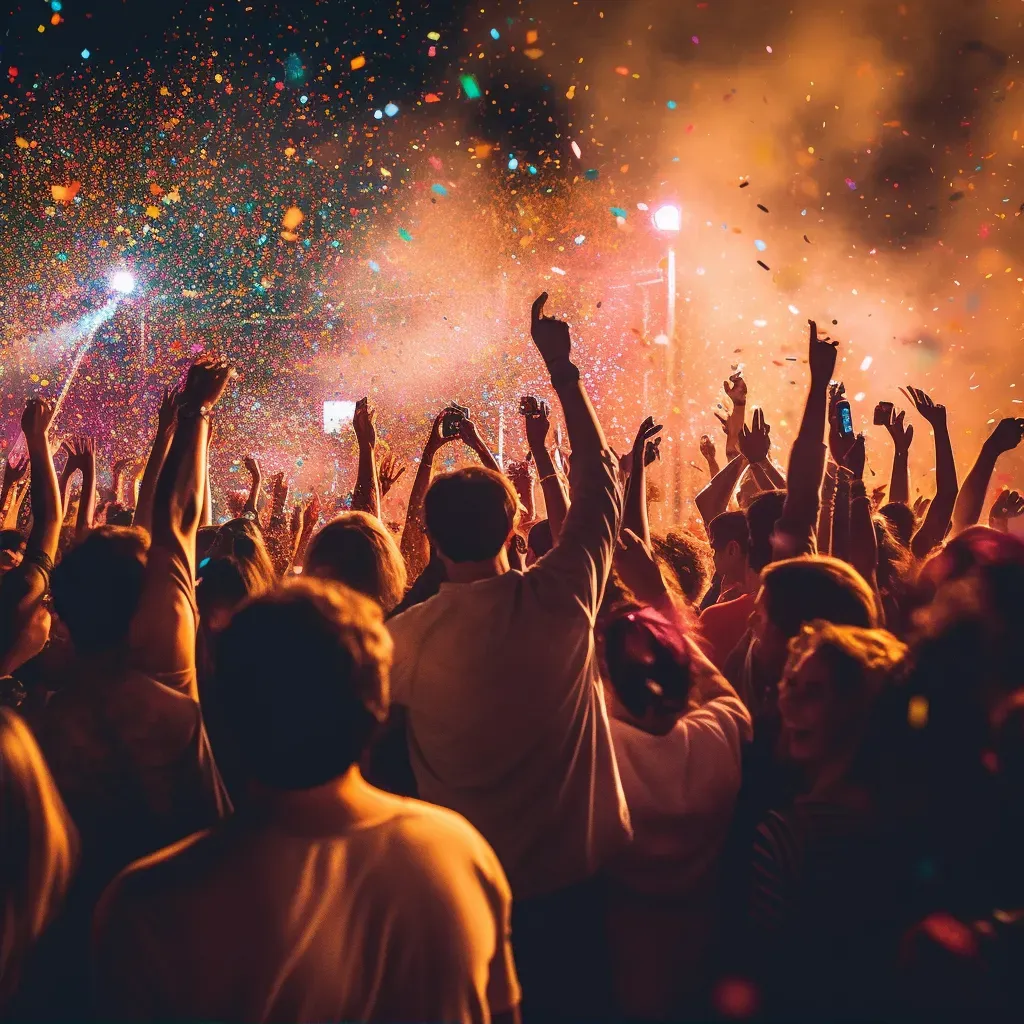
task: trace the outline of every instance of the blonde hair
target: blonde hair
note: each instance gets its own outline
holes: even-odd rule
[[[325,525],[313,539],[305,555],[305,572],[309,575],[342,583],[377,601],[385,614],[390,613],[403,598],[407,583],[406,567],[398,547],[390,531],[384,527],[376,517],[364,512],[356,511],[341,514]]]
[[[77,864],[78,836],[35,739],[20,717],[8,708],[0,707],[0,882],[3,905],[2,934],[0,938],[0,1006],[16,991],[27,955],[60,908]]]

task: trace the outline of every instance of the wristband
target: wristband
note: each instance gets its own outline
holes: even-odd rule
[[[197,407],[181,407],[178,411],[178,420],[183,420],[201,418],[209,420],[211,413],[211,407],[204,404]]]

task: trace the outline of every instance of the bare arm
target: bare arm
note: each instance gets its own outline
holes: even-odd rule
[[[376,409],[368,405],[367,399],[363,398],[356,406],[353,422],[353,427],[358,441],[358,463],[356,484],[353,490],[352,506],[353,510],[366,512],[378,518],[380,517],[380,493],[375,451],[377,439],[376,426]]]
[[[476,453],[485,468],[498,472],[502,471],[497,461],[481,437],[474,422],[463,417],[460,421],[460,436],[464,443]]]
[[[953,511],[953,529],[955,534],[975,524],[980,520],[987,491],[997,461],[1000,455],[1018,446],[1024,433],[1024,419],[1007,418],[1000,421],[982,447],[977,459],[969,472],[957,497]]]
[[[647,504],[646,467],[647,442],[662,430],[662,425],[654,423],[653,417],[648,416],[640,425],[631,452],[631,468],[626,490],[621,527],[631,530],[648,548],[651,543]]]
[[[735,490],[741,474],[746,465],[746,461],[741,454],[737,454],[727,464],[695,497],[695,504],[706,526],[718,515],[727,510],[729,502]]]
[[[823,481],[821,503],[817,531],[817,549],[820,554],[829,554],[832,547],[832,528],[835,504],[836,492],[837,468],[834,462],[829,461]]]
[[[410,579],[415,579],[425,568],[431,558],[424,517],[424,502],[430,484],[434,457],[441,446],[451,440],[441,437],[441,424],[445,414],[444,409],[434,420],[424,448],[411,491],[401,540],[400,549],[405,560]]]
[[[905,413],[902,409],[897,412],[894,408],[889,411],[889,417],[886,427],[894,443],[894,452],[889,494],[889,501],[910,504],[909,451],[914,435],[914,425],[904,426]]]
[[[133,520],[134,525],[151,532],[154,500],[158,479],[172,442],[176,421],[178,393],[176,389],[165,389],[159,410],[157,428],[150,454],[144,470]]]
[[[850,528],[851,473],[844,467],[839,467],[835,494],[831,544],[831,553],[834,557],[850,563]]]
[[[853,476],[850,485],[850,564],[870,583],[875,584],[878,555],[877,540],[872,519],[872,506],[863,479],[865,464],[865,441],[862,433],[857,438],[847,458],[847,466]]]
[[[131,626],[130,639],[135,667],[163,683],[197,698],[195,651],[197,620],[195,606],[195,548],[205,485],[208,412],[222,394],[233,372],[226,361],[203,356],[192,365],[179,402],[177,426],[156,486],[152,520],[152,541],[138,610]]]
[[[717,451],[713,440],[709,435],[705,434],[701,436],[699,445],[700,453],[707,463],[709,475],[709,478],[713,478],[720,472],[720,468],[717,458]]]
[[[259,523],[259,507],[262,495],[262,470],[256,458],[251,456],[244,459],[244,466],[250,477],[250,490],[245,504],[242,511],[242,516]]]
[[[95,443],[93,439],[84,437],[75,437],[68,446],[68,457],[65,467],[65,473],[69,479],[78,470],[82,470],[82,486],[79,500],[75,536],[80,541],[92,527],[95,513],[96,498],[95,475]]]
[[[550,429],[550,410],[547,402],[539,401],[536,415],[527,415],[525,425],[527,438],[537,469],[553,543],[557,541],[568,510],[568,499],[550,453],[547,448],[546,440]]]
[[[956,468],[947,424],[945,407],[934,403],[928,395],[918,389],[908,388],[908,392],[919,412],[933,427],[936,456],[936,495],[929,506],[924,521],[912,539],[910,548],[916,557],[923,558],[943,541],[947,531],[958,494]]]

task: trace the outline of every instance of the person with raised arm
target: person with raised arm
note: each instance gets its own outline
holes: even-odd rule
[[[936,494],[929,506],[923,521],[911,540],[911,550],[917,558],[922,559],[943,542],[950,524],[958,494],[957,474],[947,422],[945,405],[936,404],[924,391],[907,386],[906,392],[914,403],[918,412],[932,427],[934,436],[936,457]]]
[[[650,549],[651,541],[647,504],[646,468],[647,464],[647,443],[663,429],[661,424],[655,424],[653,417],[647,416],[641,424],[636,435],[630,454],[630,468],[626,488],[622,521],[622,528],[631,530]]]
[[[550,451],[547,447],[547,439],[550,429],[550,407],[546,401],[536,400],[536,408],[530,405],[525,416],[525,430],[530,450],[536,467],[544,501],[551,542],[557,541],[568,510],[568,498]]]
[[[957,535],[980,521],[986,494],[996,462],[1000,455],[1016,448],[1024,435],[1024,418],[1006,418],[999,421],[983,445],[957,496],[952,515],[953,533]]]
[[[893,461],[888,499],[890,503],[910,504],[909,451],[914,435],[914,425],[904,426],[905,412],[890,406],[885,426],[894,444]]]
[[[157,428],[150,454],[145,466],[141,482],[132,525],[143,528],[148,534],[152,528],[153,503],[158,480],[172,442],[177,419],[177,405],[179,397],[177,389],[165,387],[158,413]]]
[[[713,439],[707,434],[703,434],[700,439],[699,446],[700,453],[707,463],[708,468],[709,478],[714,478],[720,471],[720,466],[717,459],[717,450]]]
[[[694,500],[706,526],[727,510],[743,471],[748,467],[753,471],[756,467],[760,478],[771,488],[775,479],[782,479],[768,458],[771,444],[770,437],[770,427],[765,421],[763,413],[759,408],[754,414],[751,427],[742,424],[736,437],[737,451],[727,464],[696,496]]]
[[[409,745],[420,797],[461,812],[490,841],[508,874],[514,896],[513,941],[525,995],[524,1013],[577,1018],[606,1011],[608,982],[602,945],[600,900],[594,879],[600,867],[629,840],[630,828],[615,763],[594,647],[594,625],[615,550],[621,512],[617,466],[572,359],[568,324],[543,315],[546,293],[533,304],[531,332],[561,405],[572,448],[573,499],[556,545],[526,571],[510,571],[505,547],[515,527],[518,499],[509,482],[495,471],[472,467],[438,477],[425,499],[425,523],[448,580],[435,596],[391,619],[389,626],[396,645],[392,679],[394,700],[408,709]]]
[[[9,453],[6,461],[2,489],[0,493],[0,529],[7,530],[16,529],[21,505],[27,492],[29,463],[28,455],[16,455]]]
[[[18,567],[4,574],[0,583],[0,674],[7,675],[41,650],[49,636],[50,616],[42,601],[48,590],[58,546],[62,519],[62,512],[57,478],[53,463],[48,434],[54,411],[54,402],[42,399],[29,399],[21,420],[29,458],[31,478],[30,497],[33,518],[24,556]]]
[[[376,458],[377,433],[376,420],[377,414],[376,409],[368,404],[368,400],[365,396],[356,403],[353,419],[353,428],[358,444],[358,460],[357,477],[352,498],[352,511],[365,512],[380,519],[380,486]]]
[[[1024,496],[1015,490],[1003,489],[995,500],[989,511],[989,527],[1004,532],[1009,532],[1009,519],[1018,518],[1024,514]]]
[[[64,445],[67,451],[67,457],[61,477],[61,494],[65,496],[70,479],[74,473],[81,470],[82,480],[75,531],[75,538],[80,541],[93,526],[96,504],[96,494],[95,477],[96,473],[95,442],[92,438],[77,437]]]
[[[778,559],[815,552],[822,480],[824,471],[826,450],[824,443],[829,384],[836,364],[838,343],[824,337],[819,340],[816,323],[809,320],[808,362],[811,380],[801,423],[791,450],[786,478],[787,487],[782,516],[777,523],[772,541],[774,557]]]
[[[259,510],[262,498],[262,471],[259,463],[255,456],[249,456],[244,461],[244,467],[250,478],[250,489],[245,503],[241,511],[240,518],[247,518],[259,524]]]

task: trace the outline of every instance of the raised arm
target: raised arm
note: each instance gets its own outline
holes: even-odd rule
[[[54,402],[47,400],[33,399],[28,402],[22,418],[22,428],[26,438],[31,470],[31,504],[33,523],[27,544],[26,553],[38,552],[43,554],[52,562],[56,554],[62,517],[62,511],[56,475],[49,445],[48,432],[54,410]]]
[[[952,516],[954,535],[979,522],[988,488],[999,455],[1018,447],[1024,434],[1024,418],[1005,418],[1000,421],[983,444],[980,452],[965,480],[962,488],[956,498]]]
[[[720,468],[717,458],[717,451],[713,440],[707,433],[700,437],[699,449],[708,466],[709,478],[713,478],[720,472]]]
[[[792,448],[786,476],[787,492],[782,515],[775,532],[780,542],[779,558],[811,553],[814,549],[820,498],[820,491],[825,460],[824,436],[829,383],[836,365],[837,344],[826,337],[819,339],[815,321],[809,321],[808,363],[810,372],[810,384],[800,427]]]
[[[430,551],[424,519],[424,502],[431,480],[434,457],[440,448],[455,438],[443,438],[441,429],[446,410],[442,410],[433,421],[412,486],[401,540],[400,549],[405,560],[410,580],[415,580],[426,567],[430,559]]]
[[[12,529],[16,527],[18,515],[25,491],[26,475],[29,469],[29,460],[27,455],[14,455],[9,453],[5,467],[2,490],[0,494],[0,529]]]
[[[249,456],[244,461],[244,466],[250,478],[250,490],[245,504],[242,510],[242,517],[248,518],[259,523],[259,508],[262,496],[262,470],[255,456]]]
[[[81,540],[92,527],[95,514],[96,500],[95,469],[95,440],[85,437],[77,437],[70,441],[68,458],[65,467],[65,472],[69,477],[79,470],[83,472],[75,535],[77,540]]]
[[[630,530],[649,548],[651,542],[647,504],[646,467],[647,463],[647,443],[663,429],[662,425],[654,423],[653,417],[648,416],[641,424],[636,435],[630,454],[630,473],[626,488],[622,520],[623,528]]]
[[[553,542],[557,542],[568,510],[568,498],[546,442],[550,427],[550,407],[546,401],[538,400],[536,410],[525,416],[525,427],[528,443],[535,462],[545,503],[545,508]]]
[[[909,451],[914,435],[914,425],[904,426],[905,411],[890,408],[886,428],[894,444],[894,452],[889,493],[889,501],[910,504]]]
[[[748,391],[747,383],[742,376],[741,372],[737,371],[731,375],[729,379],[723,382],[723,389],[731,404],[731,409],[728,417],[722,420],[727,439],[726,452],[726,457],[730,460],[740,451],[739,440],[745,421],[745,413]]]
[[[501,468],[493,455],[482,439],[474,421],[462,416],[459,422],[459,435],[462,441],[472,450],[476,453],[485,468],[498,472],[502,472]]]
[[[936,495],[929,506],[923,522],[911,541],[911,550],[916,557],[923,558],[944,540],[951,519],[958,493],[956,469],[947,422],[945,406],[937,404],[923,391],[908,387],[906,391],[920,414],[933,428],[936,457]]]
[[[158,413],[157,428],[150,454],[144,470],[133,520],[134,525],[151,532],[154,500],[158,479],[170,448],[175,431],[179,393],[176,388],[165,389]],[[115,501],[119,499],[115,491]]]
[[[152,520],[152,540],[139,608],[131,627],[131,642],[135,667],[159,681],[197,698],[195,643],[198,623],[195,602],[195,546],[203,499],[209,412],[222,394],[234,372],[226,360],[202,356],[191,367],[179,402],[177,426],[156,486]]]
[[[764,489],[784,488],[786,482],[770,460],[769,453],[771,448],[770,433],[770,426],[765,420],[763,410],[755,408],[750,429],[745,426],[741,429],[739,441],[740,450],[760,486]]]
[[[872,507],[863,478],[866,458],[864,434],[859,434],[850,450],[845,463],[851,475],[850,492],[850,544],[849,561],[868,582],[875,586],[878,555],[877,539],[872,518]]]
[[[356,484],[353,490],[352,510],[366,512],[378,518],[380,517],[380,494],[375,452],[377,440],[376,423],[376,409],[368,405],[368,399],[365,397],[357,402],[353,419],[353,426],[358,444],[358,464]]]
[[[818,554],[829,554],[832,549],[832,536],[833,522],[836,499],[837,475],[838,468],[833,461],[829,461],[824,475],[816,537]]]
[[[694,502],[707,527],[713,519],[726,510],[738,483],[742,473],[747,464],[742,454],[736,454],[716,476],[695,496]]]
[[[406,472],[406,467],[392,452],[385,450],[377,461],[377,469],[378,483],[381,502],[392,489],[399,479]]]
[[[596,415],[571,358],[570,332],[567,324],[542,314],[547,295],[543,292],[532,306],[531,335],[550,373],[552,385],[560,401],[572,451],[573,499],[558,540],[554,547],[528,570],[527,577],[572,600],[584,613],[592,624],[595,620],[612,562],[621,514],[621,496],[618,489],[617,468]]]
[[[989,526],[1002,532],[1008,532],[1010,519],[1019,517],[1024,514],[1024,497],[1019,492],[1004,489],[996,498],[989,512]]]

